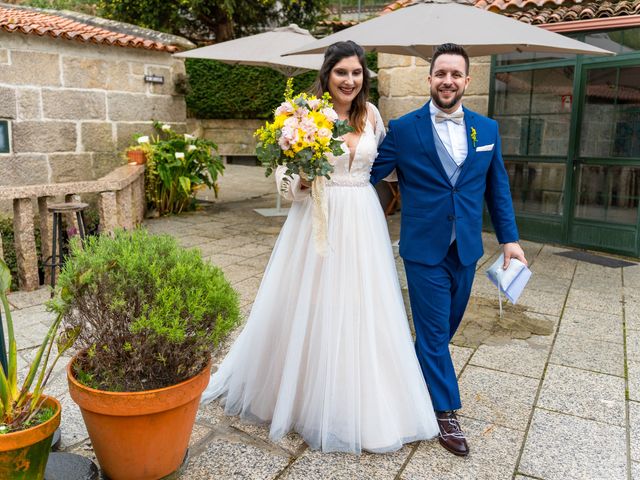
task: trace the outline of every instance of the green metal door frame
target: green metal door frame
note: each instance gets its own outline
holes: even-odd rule
[[[580,75],[576,77],[574,84],[574,98],[577,99],[575,111],[576,116],[571,121],[573,139],[570,139],[569,152],[569,159],[571,166],[565,187],[567,204],[565,223],[567,227],[566,240],[568,244],[585,247],[594,247],[571,237],[571,232],[576,225],[589,225],[602,228],[616,228],[622,231],[635,231],[635,244],[630,251],[598,247],[600,250],[609,251],[615,253],[631,254],[635,256],[640,256],[640,211],[637,217],[635,225],[617,224],[595,220],[581,219],[576,219],[574,215],[578,193],[578,176],[577,172],[580,165],[623,165],[640,166],[640,159],[628,158],[619,159],[607,158],[598,158],[594,159],[580,158],[579,149],[582,126],[581,121],[586,99],[586,87],[589,70],[606,68],[617,69],[627,67],[640,66],[640,54],[628,54],[623,56],[610,58],[578,58],[576,71],[580,70]]]
[[[568,149],[565,165],[565,175],[563,207],[563,212],[560,220],[561,226],[561,239],[563,244],[585,247],[590,246],[573,241],[571,237],[571,232],[576,222],[574,211],[577,194],[578,168],[580,164],[588,164],[589,160],[579,159],[579,153],[582,113],[584,109],[587,74],[590,69],[597,68],[614,68],[630,66],[640,66],[640,51],[611,57],[587,57],[579,55],[572,59],[551,60],[511,65],[497,65],[496,57],[492,55],[489,91],[489,105],[488,114],[493,118],[496,94],[495,81],[496,73],[526,71],[569,66],[574,67],[573,92],[570,120],[570,127]],[[636,235],[635,247],[633,252],[597,247],[601,250],[640,256],[640,213],[636,225],[619,225],[621,229],[635,229]],[[535,222],[541,220],[541,215],[517,214],[519,223],[525,224],[529,221]],[[612,225],[606,222],[576,220],[580,223],[591,223],[595,225]],[[607,163],[599,160],[599,164]],[[610,163],[620,164],[620,161]]]

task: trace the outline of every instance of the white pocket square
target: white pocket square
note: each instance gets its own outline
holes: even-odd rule
[[[476,148],[476,152],[490,151],[494,148],[494,144],[488,144],[490,145],[485,145],[477,147]]]

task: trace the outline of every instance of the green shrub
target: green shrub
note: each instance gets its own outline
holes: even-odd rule
[[[118,231],[112,236],[91,237],[82,246],[76,241],[72,242],[72,251],[60,275],[57,287],[62,295],[62,302],[53,307],[64,313],[64,328],[80,330],[76,346],[82,353],[76,363],[76,377],[92,387],[110,391],[139,391],[165,387],[185,380],[200,372],[209,360],[211,352],[219,342],[239,321],[238,297],[219,269],[203,261],[198,251],[181,249],[170,236],[152,236],[143,229],[128,232]]]
[[[217,196],[218,191],[217,178],[222,174],[224,167],[221,158],[216,154],[217,146],[214,142],[192,136],[188,134],[179,134],[172,130],[169,125],[155,122],[154,126],[158,133],[150,138],[141,136],[138,140],[142,148],[146,151],[148,160],[145,172],[145,194],[148,205],[156,210],[161,215],[172,213],[177,213],[195,208],[195,196],[198,189],[207,187],[212,188]]]
[[[273,69],[247,66],[234,66],[211,60],[186,59],[186,69],[189,80],[189,92],[185,99],[191,116],[200,119],[244,119],[251,118],[266,119],[271,117],[275,108],[282,102],[287,78]],[[313,71],[294,77],[294,92],[306,91],[315,81],[317,72]],[[367,53],[368,67],[377,72],[377,53]],[[371,102],[377,105],[378,97],[377,80],[373,79],[370,97]]]

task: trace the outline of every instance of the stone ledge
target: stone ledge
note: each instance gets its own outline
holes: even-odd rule
[[[108,191],[118,191],[130,185],[143,174],[145,167],[141,165],[125,165],[117,168],[113,171],[100,179],[91,181],[71,182],[29,185],[14,187],[3,187],[0,193],[0,200],[9,200],[21,198],[54,196],[78,193],[96,193]]]

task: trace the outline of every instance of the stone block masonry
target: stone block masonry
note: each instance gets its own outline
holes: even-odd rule
[[[165,52],[96,44],[85,44],[70,40],[17,33],[0,32],[0,119],[10,121],[11,153],[0,155],[0,187],[62,182],[96,180],[124,163],[123,149],[132,144],[134,133],[148,134],[153,132],[152,120],[169,123],[179,131],[186,129],[186,106],[183,96],[174,92],[175,77],[184,73],[184,63]],[[163,75],[165,84],[157,85],[145,83],[144,74]]]

